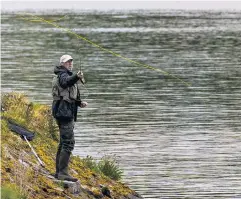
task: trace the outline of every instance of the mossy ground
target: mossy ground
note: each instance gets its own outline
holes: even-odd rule
[[[24,197],[22,198],[34,198],[38,199],[45,198],[57,198],[59,199],[68,197],[75,198],[108,198],[102,196],[100,185],[107,186],[111,192],[112,198],[123,198],[130,194],[136,194],[132,190],[121,182],[115,181],[102,174],[97,173],[85,166],[84,162],[79,156],[72,156],[70,166],[70,174],[79,179],[81,184],[86,188],[87,192],[77,196],[75,196],[68,192],[61,184],[54,182],[42,173],[45,171],[51,173],[55,173],[55,158],[58,142],[58,128],[51,114],[51,108],[48,106],[30,102],[24,94],[11,92],[2,96],[2,108],[5,110],[2,112],[1,127],[1,187],[15,187],[18,193]],[[45,169],[41,168],[41,167],[25,141],[18,135],[10,131],[6,121],[4,118],[8,118],[25,127],[29,130],[35,132],[35,137],[31,142],[31,144],[40,158],[45,164]]]

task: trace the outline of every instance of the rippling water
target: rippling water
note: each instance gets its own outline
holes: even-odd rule
[[[82,85],[82,98],[88,100],[89,106],[79,112],[79,119],[76,125],[76,145],[74,153],[83,157],[90,155],[97,159],[106,154],[115,155],[125,172],[124,181],[146,198],[224,198],[241,198],[241,67],[241,12],[173,11],[141,11],[118,12],[114,11],[104,12],[81,11],[77,12],[41,13],[42,17],[53,20],[65,16],[62,20],[56,21],[59,25],[70,29],[84,36],[103,47],[136,61],[165,71],[192,85],[188,87],[176,79],[157,71],[144,68],[114,56],[47,24],[36,22],[30,22],[19,19],[16,13],[2,13],[2,62],[2,92],[17,91],[25,92],[32,100],[51,105],[51,82],[53,75],[53,69],[62,54],[70,54],[74,57],[75,71],[79,70],[79,56],[87,82],[87,91]]]

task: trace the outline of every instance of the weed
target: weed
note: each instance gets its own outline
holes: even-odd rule
[[[112,179],[117,181],[122,179],[123,172],[119,167],[115,158],[111,156],[105,156],[99,161],[98,165],[98,169],[106,176],[110,177]]]
[[[87,167],[93,171],[99,173],[101,173],[110,178],[114,180],[121,180],[122,178],[123,172],[119,167],[116,160],[113,156],[109,156],[105,155],[107,156],[102,157],[100,161],[98,163],[92,158],[94,157],[88,156],[82,160],[86,167]]]

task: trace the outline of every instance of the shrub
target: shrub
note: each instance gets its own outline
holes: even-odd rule
[[[119,167],[116,160],[113,156],[106,156],[102,157],[100,161],[98,163],[90,156],[88,156],[82,160],[85,165],[86,166],[93,171],[98,172],[96,173],[101,173],[110,178],[117,181],[122,179],[123,172]]]
[[[105,156],[99,161],[98,166],[98,168],[104,175],[109,177],[114,180],[121,180],[123,173],[123,172],[119,167],[119,166],[116,161],[116,159],[110,156]]]

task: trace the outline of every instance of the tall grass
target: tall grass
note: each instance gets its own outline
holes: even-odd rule
[[[105,155],[107,156],[102,157],[100,161],[98,162],[93,159],[93,157],[89,156],[83,159],[83,163],[89,168],[93,171],[99,173],[103,174],[108,177],[112,179],[117,181],[121,180],[123,175],[123,171],[119,166],[114,156],[109,156]]]

